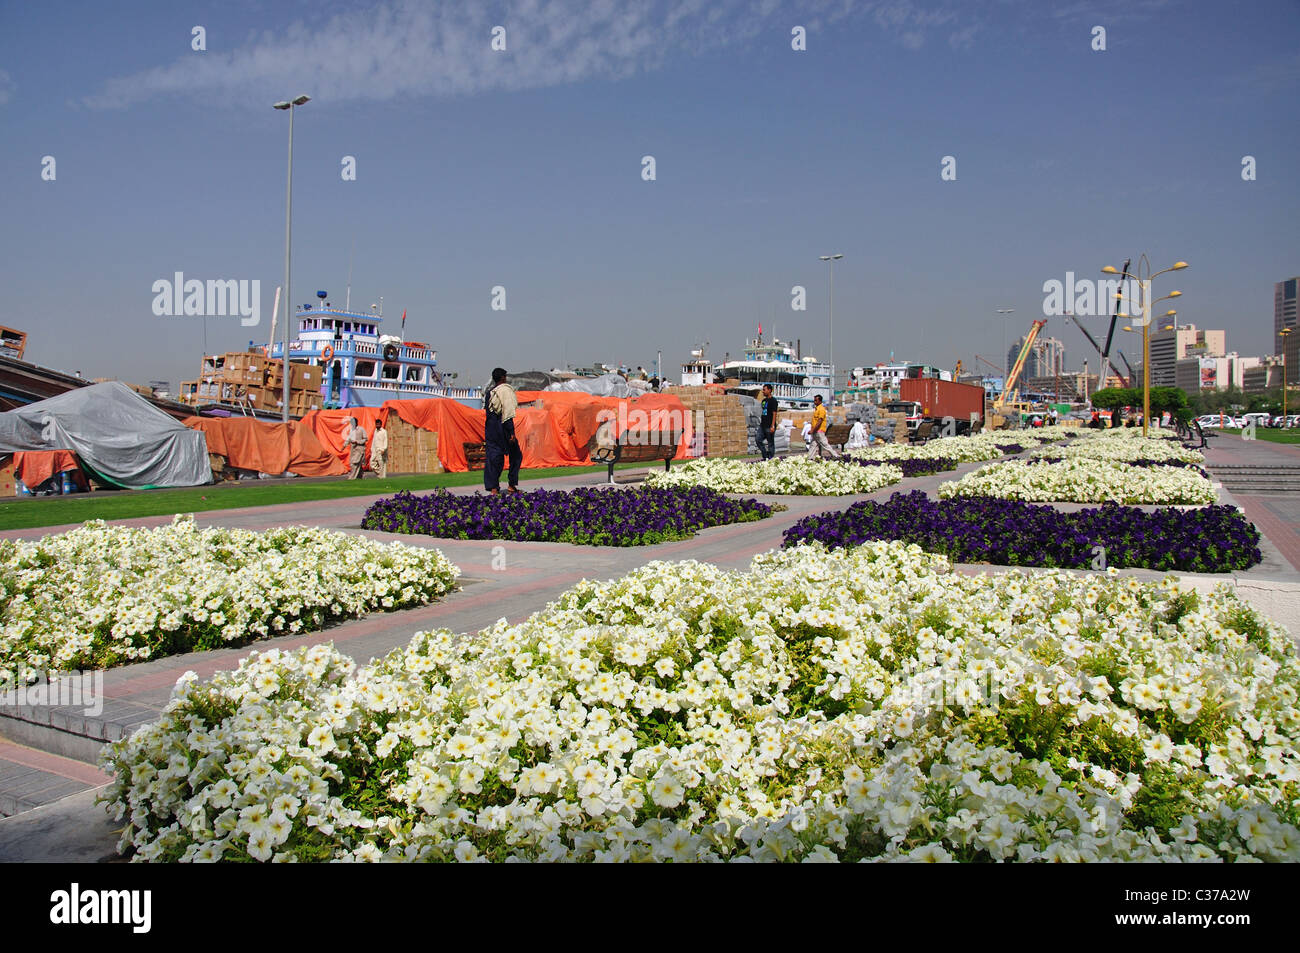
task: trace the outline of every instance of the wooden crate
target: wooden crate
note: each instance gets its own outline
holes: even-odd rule
[[[392,473],[417,473],[424,474],[445,472],[438,455],[439,441],[438,433],[415,427],[394,414],[390,414],[386,428],[389,434],[388,471]]]

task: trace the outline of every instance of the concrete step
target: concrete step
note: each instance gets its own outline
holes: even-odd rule
[[[110,779],[108,775],[83,762],[21,745],[0,737],[0,817],[10,817],[57,801],[63,798],[107,783]]]

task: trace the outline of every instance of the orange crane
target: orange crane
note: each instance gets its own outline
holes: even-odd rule
[[[1048,322],[1044,319],[1038,319],[1033,322],[1030,330],[1026,337],[1014,365],[1008,374],[1001,394],[993,403],[993,411],[1002,415],[1006,407],[1016,407],[1018,403],[1018,390],[1016,384],[1025,364],[1028,355],[1039,333]]]

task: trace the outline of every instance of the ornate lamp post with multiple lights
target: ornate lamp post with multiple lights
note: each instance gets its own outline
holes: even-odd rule
[[[1160,301],[1181,296],[1181,292],[1175,291],[1169,295],[1153,300],[1150,289],[1152,280],[1162,274],[1187,268],[1188,264],[1183,261],[1178,261],[1169,268],[1153,273],[1145,252],[1139,260],[1138,273],[1121,272],[1112,266],[1104,266],[1101,271],[1106,274],[1119,275],[1123,278],[1132,278],[1138,280],[1141,293],[1143,344],[1143,420],[1142,427],[1143,437],[1147,436],[1150,414],[1150,352],[1149,343],[1152,305]],[[1118,317],[1129,318],[1129,314],[1119,313]]]

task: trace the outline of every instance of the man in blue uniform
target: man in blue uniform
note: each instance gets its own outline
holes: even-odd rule
[[[484,484],[488,494],[499,495],[499,483],[508,453],[509,459],[508,492],[518,493],[519,472],[522,461],[522,453],[515,434],[515,419],[517,399],[513,388],[509,385],[505,369],[498,367],[492,371],[493,383],[485,394],[484,405],[486,413],[485,432],[485,459]]]
[[[777,409],[777,401],[773,394],[772,385],[764,385],[762,389],[763,396],[760,405],[760,417],[758,437],[757,441],[762,459],[772,459],[775,455],[775,441],[774,437]]]

